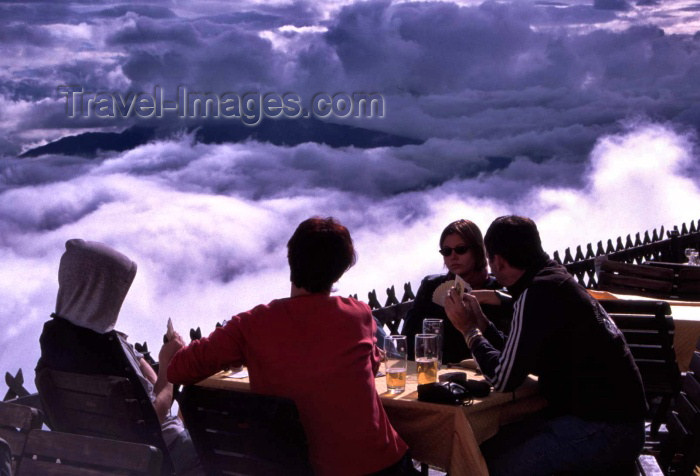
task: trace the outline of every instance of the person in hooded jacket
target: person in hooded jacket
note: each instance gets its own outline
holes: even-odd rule
[[[159,354],[159,372],[155,372],[140,353],[127,340],[127,335],[114,329],[123,302],[136,274],[137,265],[126,256],[104,244],[80,239],[71,239],[65,245],[66,249],[60,261],[58,277],[59,285],[55,312],[51,315],[52,319],[45,323],[40,337],[41,355],[36,368],[37,375],[44,367],[67,372],[87,374],[102,374],[126,377],[136,385],[141,385],[151,401],[161,424],[163,438],[168,448],[176,474],[198,474],[200,466],[193,444],[181,420],[170,412],[173,399],[173,385],[167,381],[166,372],[170,360],[178,348],[173,339],[163,344]]]

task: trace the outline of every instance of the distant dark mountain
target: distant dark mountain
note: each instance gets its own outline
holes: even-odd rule
[[[347,125],[329,123],[311,118],[304,120],[266,120],[257,126],[250,127],[237,123],[232,124],[216,122],[211,122],[190,128],[188,132],[194,131],[195,141],[203,143],[232,143],[250,140],[290,146],[308,142],[321,143],[333,147],[341,147],[352,146],[360,148],[368,148],[420,144],[424,141]],[[153,127],[133,126],[120,133],[92,132],[62,138],[50,143],[24,152],[20,157],[33,157],[46,154],[58,154],[94,157],[100,151],[125,151],[146,143],[157,137],[167,137],[167,133]]]
[[[140,127],[136,126],[127,129],[120,133],[98,132],[90,132],[62,138],[42,146],[31,149],[21,154],[20,158],[40,156],[46,154],[56,154],[94,157],[100,151],[125,151],[146,143],[155,136],[155,128]]]

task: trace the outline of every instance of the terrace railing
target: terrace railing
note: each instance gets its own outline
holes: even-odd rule
[[[591,289],[598,289],[598,285],[595,266],[595,259],[604,255],[609,259],[632,264],[640,264],[644,262],[657,261],[680,263],[685,261],[684,251],[687,247],[697,249],[700,245],[700,220],[697,227],[693,220],[688,228],[684,222],[680,230],[675,226],[673,230],[665,231],[663,225],[658,231],[654,229],[651,236],[647,230],[641,239],[640,233],[636,233],[634,240],[628,234],[624,243],[620,236],[613,245],[613,239],[608,239],[606,247],[599,241],[594,252],[592,243],[587,244],[585,254],[580,246],[576,247],[576,252],[573,257],[569,248],[565,249],[563,261],[557,250],[553,254],[553,259],[565,266],[581,285]]]

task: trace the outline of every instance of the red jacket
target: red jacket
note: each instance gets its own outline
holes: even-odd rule
[[[192,384],[227,367],[248,365],[252,392],[288,397],[295,401],[308,439],[311,460],[317,475],[361,475],[381,470],[397,462],[407,450],[407,446],[391,427],[375,388],[374,375],[379,365],[379,357],[374,346],[375,325],[368,305],[350,298],[332,297],[323,293],[276,300],[235,316],[224,326],[217,329],[207,338],[203,338],[178,351],[168,367],[168,379],[175,384]]]

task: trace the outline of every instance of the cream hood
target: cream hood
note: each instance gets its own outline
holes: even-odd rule
[[[72,239],[66,242],[66,250],[61,258],[58,277],[59,287],[56,304],[56,314],[76,325],[102,333],[112,330],[116,323],[120,309],[136,273],[137,265],[127,257],[104,244],[80,239]]]

